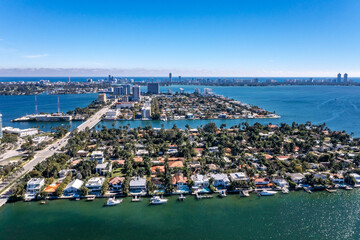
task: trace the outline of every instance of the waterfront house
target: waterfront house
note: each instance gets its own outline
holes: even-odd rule
[[[116,191],[120,191],[122,188],[123,183],[125,179],[126,178],[122,177],[116,176],[118,177],[111,178],[109,181],[109,188],[112,190]]]
[[[331,177],[330,178],[334,184],[343,184],[345,182],[344,179],[343,175],[341,174],[333,174],[329,176]]]
[[[101,191],[102,186],[105,181],[105,178],[103,177],[91,177],[87,182],[85,186],[87,188],[90,190],[90,193],[95,194],[99,194]]]
[[[230,181],[227,175],[225,174],[211,174],[210,177],[214,179],[213,186],[217,188],[225,188],[229,186],[230,182]]]
[[[274,177],[272,180],[272,182],[276,184],[278,186],[282,188],[286,188],[290,186],[289,185],[288,183],[284,178],[280,177]]]
[[[254,181],[256,188],[272,188],[273,186],[273,182],[272,184],[269,178],[256,178]]]
[[[249,179],[247,175],[245,173],[241,172],[237,172],[235,173],[231,173],[229,174],[231,182],[232,181],[249,181]]]
[[[356,173],[350,173],[350,177],[352,177],[356,180],[355,181],[354,187],[360,187],[360,175]]]
[[[55,193],[57,189],[60,185],[60,183],[53,183],[51,184],[44,189],[44,192],[48,195],[55,195]]]
[[[91,160],[96,160],[99,164],[104,163],[104,155],[102,151],[93,151],[91,155]]]
[[[45,182],[44,178],[32,178],[27,182],[26,193],[29,194],[33,194],[35,195],[40,192],[41,188],[44,186]]]
[[[135,192],[142,191],[146,191],[146,178],[144,177],[135,177],[130,181],[129,185],[130,187],[130,191]]]
[[[193,187],[195,189],[206,187],[210,186],[209,185],[209,178],[207,176],[199,174],[196,174],[191,176],[191,180],[192,180],[194,184]]]
[[[187,186],[187,177],[184,177],[183,173],[177,173],[172,176],[172,183],[177,189],[178,190],[182,189],[185,186]]]
[[[99,164],[98,163],[96,167],[95,170],[96,168],[96,173],[98,173],[100,175],[105,175],[107,173],[111,173],[112,169],[112,163],[110,162],[104,162],[106,163]]]
[[[303,174],[299,173],[286,173],[287,176],[290,177],[291,181],[297,184],[299,184],[303,182],[305,178],[305,176]]]
[[[78,179],[75,179],[69,183],[65,188],[64,190],[64,194],[65,196],[74,195],[78,194],[80,189],[83,185],[84,183],[83,181]]]

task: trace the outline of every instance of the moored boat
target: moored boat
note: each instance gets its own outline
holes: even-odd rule
[[[245,197],[249,197],[250,196],[249,192],[245,190],[241,190],[240,192],[240,196]]]
[[[114,206],[119,204],[124,200],[120,199],[115,199],[115,197],[111,198],[108,198],[106,204],[106,206]]]
[[[223,190],[221,192],[220,190],[219,196],[222,197],[226,197],[227,195],[226,196],[226,192],[227,191]]]
[[[94,200],[96,196],[94,195],[89,195],[86,199],[86,201],[93,201]]]
[[[345,186],[345,190],[353,190],[353,188],[349,186]]]
[[[282,193],[287,194],[289,193],[289,189],[287,188],[283,188],[282,191]]]
[[[260,192],[260,196],[272,196],[278,193],[276,191],[264,190]]]
[[[150,200],[150,204],[154,205],[158,205],[166,203],[168,200],[168,199],[161,198],[158,196],[153,196]]]
[[[178,196],[178,200],[181,201],[185,200],[187,198],[182,194]]]
[[[136,195],[134,196],[133,197],[131,201],[134,202],[138,202],[142,201],[141,197]]]

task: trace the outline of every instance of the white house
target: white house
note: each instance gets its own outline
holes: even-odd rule
[[[350,177],[353,177],[355,180],[355,185],[353,186],[358,187],[360,187],[360,175],[356,173],[352,173],[351,172]]]
[[[241,172],[237,172],[235,173],[231,173],[229,174],[230,176],[231,181],[249,181],[249,179],[248,177],[245,173]]]
[[[25,201],[29,201],[33,199],[35,199],[36,195],[40,192],[41,188],[44,186],[45,182],[46,181],[42,178],[31,178],[28,182],[27,184],[25,196]]]
[[[33,194],[35,194],[36,195],[41,189],[44,185],[45,184],[45,180],[42,178],[32,178],[28,181],[26,189],[26,193]]]
[[[130,191],[144,191],[142,190],[146,191],[146,179],[144,176],[143,178],[139,177],[136,177],[132,179],[129,184],[130,186]]]
[[[101,188],[105,180],[105,178],[103,177],[93,177],[89,179],[86,184],[85,187],[89,189],[91,193],[97,193],[101,191]]]
[[[96,160],[99,164],[104,162],[104,153],[101,151],[93,151],[91,155],[91,160]]]
[[[192,180],[194,184],[193,187],[195,189],[204,187],[208,187],[209,185],[209,178],[207,176],[199,174],[196,174],[191,176],[191,180]]]
[[[213,186],[216,187],[225,187],[229,186],[230,182],[230,181],[227,175],[225,174],[213,174],[209,175],[214,179]]]
[[[304,181],[305,177],[303,174],[299,173],[287,173],[286,175],[290,177],[292,182],[296,183],[297,184],[302,183]]]
[[[106,163],[97,164],[96,169],[96,173],[98,173],[100,175],[106,175],[104,174],[108,173],[112,171],[112,165],[111,161],[110,163],[108,162],[104,162]]]
[[[286,188],[290,186],[289,185],[288,183],[284,178],[280,177],[276,177],[272,179],[272,182],[276,184],[278,186],[282,188]]]
[[[64,195],[66,195],[77,194],[80,189],[84,183],[82,180],[76,179],[72,181],[65,187],[64,191]]]

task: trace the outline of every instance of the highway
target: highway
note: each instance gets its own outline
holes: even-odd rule
[[[0,196],[0,207],[5,204],[8,198],[11,194],[11,187],[15,184],[15,180],[24,174],[31,171],[37,164],[43,161],[47,158],[51,156],[55,153],[61,151],[62,148],[65,147],[70,137],[70,131],[64,137],[56,141],[55,143],[51,144],[44,149],[36,153],[33,159],[24,165],[22,170],[12,174],[12,176],[8,177],[6,181],[0,183],[0,192],[3,191],[3,192]],[[79,131],[84,131],[87,127],[91,129],[97,125],[100,121],[102,117],[115,103],[115,101],[109,105],[101,109],[76,128]]]

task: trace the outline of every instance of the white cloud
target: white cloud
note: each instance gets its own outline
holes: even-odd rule
[[[38,54],[36,55],[27,55],[23,57],[30,59],[39,58],[47,57],[49,55],[47,54]]]

